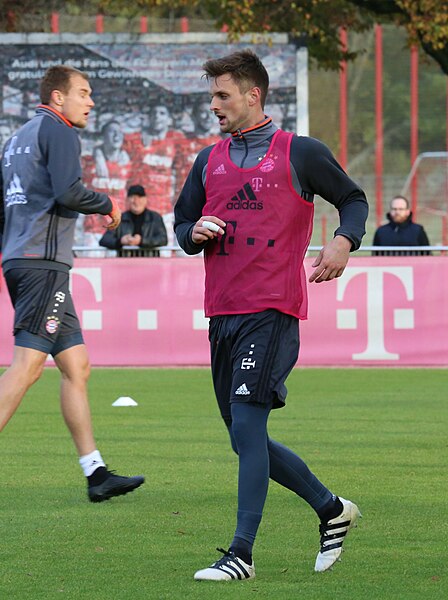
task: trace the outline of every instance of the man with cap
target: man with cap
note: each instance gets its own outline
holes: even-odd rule
[[[99,244],[104,247],[118,251],[118,256],[159,256],[159,251],[154,249],[167,244],[167,234],[163,219],[157,212],[147,208],[147,199],[145,190],[142,185],[131,185],[128,190],[127,197],[128,210],[123,213],[121,223],[117,229],[107,231],[100,240]],[[136,247],[134,248],[123,249],[123,247]]]

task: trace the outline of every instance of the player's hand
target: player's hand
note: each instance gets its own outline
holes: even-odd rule
[[[117,204],[115,200],[111,199],[113,207],[112,210],[107,216],[110,217],[111,221],[106,227],[109,230],[113,230],[115,229],[120,225],[121,221],[121,211]]]
[[[196,223],[192,232],[192,241],[197,244],[201,244],[208,240],[224,234],[224,229],[226,226],[226,222],[214,216],[202,216]]]
[[[315,269],[309,279],[310,283],[314,282],[319,283],[325,281],[329,281],[342,275],[344,271],[348,261],[352,243],[349,239],[341,235],[338,235],[322,248],[312,265]]]

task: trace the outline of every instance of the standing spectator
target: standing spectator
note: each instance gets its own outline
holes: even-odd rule
[[[417,224],[412,221],[412,215],[408,199],[400,195],[396,195],[392,200],[390,204],[390,212],[386,215],[389,222],[376,230],[373,241],[373,246],[430,246],[429,240],[423,226]],[[421,255],[429,255],[432,253],[427,250],[386,250],[382,251],[372,251],[373,255],[393,256],[402,255],[414,256]]]
[[[284,406],[286,394],[285,380],[297,361],[299,346],[299,320],[307,317],[307,293],[303,262],[311,235],[314,195],[319,194],[339,210],[341,224],[334,237],[322,250],[314,262],[310,281],[319,283],[342,276],[351,252],[360,246],[368,210],[365,194],[343,171],[326,146],[314,139],[296,136],[278,129],[263,111],[269,84],[269,76],[257,55],[245,49],[220,59],[208,60],[204,65],[211,98],[211,109],[218,119],[221,132],[232,135],[199,153],[175,207],[175,231],[182,249],[193,255],[205,250],[205,313],[210,319],[209,333],[213,382],[218,404],[239,462],[237,519],[235,533],[229,549],[209,567],[196,572],[195,580],[249,579],[255,576],[252,549],[261,519],[270,477],[303,498],[316,512],[320,520],[320,548],[315,564],[315,571],[328,570],[340,556],[345,537],[359,515],[357,504],[335,495],[317,479],[300,457],[268,436],[267,424],[271,409]]]
[[[100,240],[100,245],[110,249],[118,250],[118,256],[159,256],[159,251],[153,249],[167,244],[167,232],[162,218],[158,213],[147,208],[147,199],[145,189],[140,185],[132,185],[128,191],[127,201],[129,210],[123,213],[121,223],[116,229],[107,231]],[[137,249],[122,249],[125,246],[131,246]]]
[[[48,68],[41,82],[41,103],[34,117],[19,129],[4,147],[0,175],[0,231],[4,234],[2,265],[12,303],[15,309],[14,324],[15,345],[13,362],[0,378],[0,431],[8,423],[20,404],[26,392],[41,376],[48,354],[52,355],[61,375],[61,410],[77,450],[81,467],[87,479],[88,498],[95,503],[132,491],[144,482],[144,477],[122,477],[108,470],[94,441],[87,391],[89,372],[89,359],[69,288],[69,272],[73,262],[72,250],[76,220],[80,212],[87,214],[99,213],[110,217],[109,229],[114,229],[120,224],[121,214],[115,202],[106,195],[86,189],[81,182],[80,143],[75,127],[84,128],[94,104],[87,75],[71,67],[60,65]]]

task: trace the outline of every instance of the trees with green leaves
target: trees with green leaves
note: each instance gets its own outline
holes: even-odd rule
[[[448,75],[448,6],[445,0],[397,0],[393,1],[387,0],[348,0],[351,4],[355,5],[361,10],[370,12],[381,23],[394,23],[405,28],[408,34],[408,44],[418,44],[423,51],[434,59],[440,66],[444,73]]]
[[[351,60],[359,54],[343,47],[340,40],[340,29],[344,28],[354,32],[364,32],[373,27],[374,23],[393,23],[407,30],[409,44],[416,44],[439,64],[444,73],[448,74],[448,6],[445,0],[297,0],[290,2],[279,0],[130,0],[127,4],[128,8],[154,8],[177,11],[181,14],[200,14],[215,20],[217,29],[227,26],[230,38],[253,32],[258,33],[286,32],[294,37],[305,36],[310,55],[322,68],[337,69],[342,59]],[[117,0],[99,0],[98,5],[105,9],[114,9],[122,3]]]
[[[446,0],[295,0],[288,2],[281,0],[129,0],[125,3],[119,0],[16,0],[13,4],[8,0],[0,0],[0,18],[5,31],[20,31],[21,15],[48,13],[52,11],[67,11],[75,14],[98,13],[131,17],[150,12],[162,17],[200,17],[213,20],[218,31],[225,25],[230,38],[234,40],[243,34],[285,32],[296,38],[305,37],[310,56],[320,67],[338,70],[341,60],[353,60],[362,50],[355,51],[342,47],[339,29],[344,28],[353,32],[366,32],[376,23],[392,23],[407,30],[409,44],[416,44],[439,64],[444,73],[448,74],[448,6]]]

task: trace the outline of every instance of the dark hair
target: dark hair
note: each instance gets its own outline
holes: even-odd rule
[[[401,199],[401,200],[405,201],[406,205],[407,210],[408,209],[410,208],[410,204],[408,199],[402,195],[397,195],[392,198],[391,203],[391,205],[393,201],[397,199]]]
[[[55,90],[59,90],[66,95],[69,91],[71,86],[71,77],[75,75],[80,75],[88,82],[88,75],[70,66],[64,65],[55,65],[47,69],[40,84],[40,99],[42,104],[49,104],[51,99],[51,93]]]
[[[251,50],[245,49],[218,59],[209,59],[203,64],[204,74],[207,80],[216,78],[225,74],[230,74],[241,91],[246,91],[251,87],[256,86],[260,88],[261,92],[261,105],[263,109],[269,86],[269,76],[264,66],[258,56]],[[247,84],[251,84],[245,90]]]

